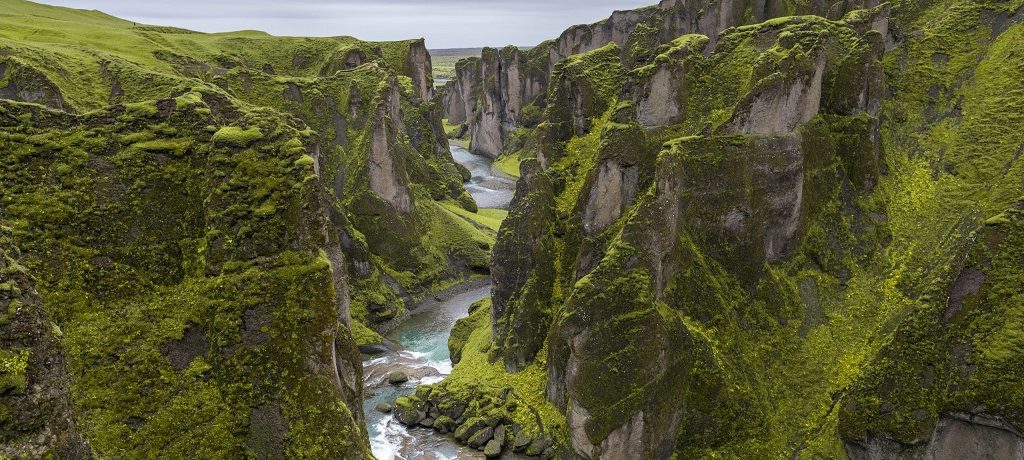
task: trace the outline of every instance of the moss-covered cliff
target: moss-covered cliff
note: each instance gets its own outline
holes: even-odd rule
[[[361,406],[361,360],[356,346],[381,340],[376,332],[405,314],[405,304],[469,277],[487,273],[495,230],[474,220],[462,183],[466,172],[452,160],[433,98],[429,56],[422,40],[371,44],[351,38],[286,38],[255,32],[204,34],[172,28],[138,25],[99,13],[7,0],[0,21],[0,218],[22,255],[18,263],[36,278],[39,329],[59,331],[44,354],[33,351],[34,343],[11,341],[12,397],[3,389],[3,455],[35,457],[37,445],[61,449],[55,430],[21,447],[41,416],[19,405],[26,376],[41,385],[70,386],[67,412],[95,455],[114,458],[151,456],[360,458],[369,456]],[[68,371],[35,377],[34,369],[66,351]]]
[[[714,47],[720,33],[730,27],[760,22],[770,18],[810,14],[837,19],[850,10],[878,6],[878,0],[806,2],[787,0],[752,1],[730,0],[663,0],[658,5],[632,10],[614,12],[608,19],[592,24],[571,27],[554,40],[547,41],[525,51],[511,46],[499,50],[485,47],[481,57],[458,62],[455,79],[448,83],[440,99],[444,116],[453,124],[463,124],[471,142],[470,149],[477,154],[498,157],[515,144],[513,137],[518,129],[535,127],[535,114],[546,107],[548,88],[559,62],[571,56],[592,51],[614,42],[624,65],[631,68],[652,63],[659,55],[658,46],[668,44],[685,34],[705,35]]]
[[[707,35],[660,36],[661,25],[651,25],[651,40],[610,40],[554,64],[539,126],[518,133],[533,140],[517,141],[524,178],[494,250],[491,343],[477,348],[516,379],[543,364],[546,398],[560,413],[537,421],[567,428],[556,440],[560,456],[682,458],[883,458],[957,454],[980,456],[1019,452],[1022,407],[1015,386],[1024,356],[1013,344],[1020,268],[1011,249],[1024,178],[1018,117],[1022,113],[1020,47],[1021,2],[950,2],[895,2],[881,6],[844,4],[806,11],[819,16],[784,16],[798,11],[788,7],[738,8],[727,25]],[[713,3],[716,12],[733,11],[735,7]]]
[[[60,342],[62,331],[49,318],[43,309],[30,272],[20,261],[20,249],[11,242],[8,227],[0,227],[0,433],[0,456],[21,456],[37,458],[81,458],[89,455],[88,447],[83,443],[74,416],[69,387],[69,377],[64,348]]]

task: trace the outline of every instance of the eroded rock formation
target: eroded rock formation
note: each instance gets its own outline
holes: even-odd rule
[[[960,20],[996,32],[1003,6],[964,3],[930,12],[942,18],[900,47],[894,44],[911,25],[906,15],[921,14],[885,6],[851,12],[837,21],[814,16],[780,18],[711,36],[687,35],[659,43],[654,53],[628,40],[560,60],[553,69],[534,151],[526,151],[526,182],[551,184],[552,196],[537,200],[536,188],[519,192],[500,237],[494,259],[510,265],[495,271],[492,358],[528,375],[538,361],[547,367],[546,398],[565,416],[564,456],[621,458],[625,451],[646,458],[715,456],[852,456],[855,458],[1019,457],[1022,410],[996,369],[1019,376],[1021,354],[1005,348],[1015,341],[1004,334],[1017,323],[1016,287],[994,285],[1020,276],[1011,270],[1019,212],[1011,210],[990,218],[967,209],[982,205],[996,214],[1020,194],[1019,185],[1006,181],[1020,165],[1016,152],[1023,138],[970,123],[968,106],[1001,120],[1016,108],[980,102],[998,93],[1006,72],[994,63],[1007,57],[1020,35],[993,35],[977,64],[991,74],[942,67],[947,72],[921,81],[934,62],[945,63],[948,49],[929,38],[957,29]],[[972,142],[953,141],[961,151],[981,152],[973,143],[994,135],[1006,144],[985,143],[1009,168],[985,168],[967,155],[946,150],[947,128],[961,136],[989,132]],[[736,5],[717,5],[718,20],[748,21]],[[956,156],[942,166],[922,166],[921,152]],[[505,246],[525,233],[524,221],[540,245]],[[777,5],[760,5],[753,12],[770,17],[782,12]],[[589,39],[582,29],[569,34],[583,50]],[[838,20],[846,5],[818,13]],[[602,25],[597,33],[619,37],[621,31]],[[928,191],[909,209],[908,194]],[[967,200],[959,184],[981,191]],[[931,208],[930,201],[946,203],[953,208]],[[967,82],[945,88],[938,81]],[[685,2],[663,2],[662,7],[678,7]],[[535,281],[554,278],[551,287]],[[637,15],[617,15],[625,23]]]
[[[616,11],[606,20],[594,24],[574,26],[557,38],[525,51],[509,47],[499,51],[485,47],[482,58],[464,61],[444,100],[444,115],[453,124],[467,123],[471,138],[471,151],[496,158],[502,152],[510,135],[520,124],[519,111],[526,105],[544,105],[549,82],[559,62],[571,56],[592,51],[613,43],[619,47],[621,59],[631,68],[653,63],[659,67],[646,83],[638,109],[642,125],[656,126],[674,122],[681,109],[672,102],[684,71],[678,68],[670,69],[655,61],[660,46],[669,44],[687,34],[703,35],[709,49],[715,49],[721,32],[729,28],[794,14],[813,14],[838,19],[850,10],[875,7],[879,2],[871,0],[865,2],[801,3],[784,0],[760,1],[756,2],[728,0],[706,2],[698,0],[664,0],[659,5],[628,11]],[[778,108],[778,104],[798,104],[799,95],[766,94],[754,101],[760,109]],[[786,87],[797,92],[814,91],[818,82],[812,74],[804,78],[807,88]],[[888,33],[887,20],[879,19],[878,27],[885,38]],[[769,123],[771,119],[754,116],[758,123]],[[806,107],[804,115],[815,112],[812,107]]]

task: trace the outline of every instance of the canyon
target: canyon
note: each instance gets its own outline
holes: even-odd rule
[[[133,23],[101,13],[13,0],[0,0],[0,312],[0,458],[583,458],[826,458],[881,459],[1024,458],[1024,133],[1017,128],[1024,120],[1024,1],[917,1],[669,0],[572,28],[534,47],[487,48],[455,65],[452,80],[437,85],[426,41],[371,42],[350,38],[279,37],[252,31],[213,34]]]

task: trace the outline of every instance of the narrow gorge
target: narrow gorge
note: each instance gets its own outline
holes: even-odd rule
[[[366,41],[350,37],[286,37],[255,31],[211,33],[134,22],[103,13],[16,0],[0,0],[0,460],[121,458],[508,459],[1024,459],[1024,107],[1024,0],[666,0],[575,27],[534,46],[433,51],[426,40]],[[409,5],[343,5],[319,9],[414,8]]]

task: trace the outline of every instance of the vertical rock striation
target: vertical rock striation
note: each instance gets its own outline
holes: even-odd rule
[[[711,49],[717,45],[719,33],[729,28],[794,14],[813,14],[837,19],[853,9],[875,7],[879,2],[872,0],[865,2],[804,3],[787,0],[749,1],[723,0],[707,2],[696,0],[664,0],[657,5],[634,10],[614,12],[608,19],[594,24],[573,26],[557,38],[525,51],[510,47],[500,50],[485,48],[481,58],[463,61],[446,97],[442,101],[445,116],[453,124],[466,123],[471,134],[471,149],[474,153],[495,157],[503,152],[510,135],[520,124],[519,112],[527,105],[543,106],[551,77],[559,62],[571,56],[592,51],[613,43],[619,47],[622,61],[632,68],[652,64],[659,46],[669,44],[682,35],[693,34],[705,36]],[[639,119],[644,125],[655,126],[675,121],[679,109],[665,102],[671,98],[679,71],[660,70],[652,74],[645,91],[649,97],[639,109],[644,115]]]

